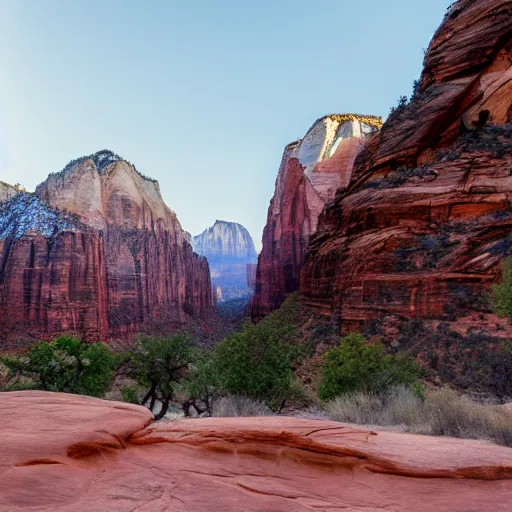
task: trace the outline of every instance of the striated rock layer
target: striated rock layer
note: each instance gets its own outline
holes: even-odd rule
[[[410,104],[396,108],[379,133],[373,135],[357,158],[349,186],[338,190],[335,200],[324,209],[316,235],[312,236],[309,254],[302,275],[301,289],[304,301],[320,313],[339,316],[344,330],[356,329],[381,315],[395,315],[402,318],[455,318],[479,308],[484,316],[489,311],[485,301],[490,284],[499,277],[500,263],[512,248],[512,124],[512,2],[504,0],[461,0],[451,7],[429,47],[421,80]]]
[[[263,233],[263,248],[258,260],[255,288],[255,294],[251,307],[251,316],[257,321],[281,305],[286,296],[299,289],[300,275],[309,238],[316,231],[318,217],[325,203],[333,199],[335,192],[338,188],[346,188],[351,178],[353,163],[363,144],[364,138],[378,129],[382,124],[380,118],[350,114],[334,114],[322,118],[316,121],[304,138],[290,144],[285,148],[276,182],[274,195],[269,206],[266,226]]]
[[[89,340],[104,340],[130,336],[141,330],[159,332],[179,328],[191,317],[204,321],[212,313],[213,302],[208,265],[205,259],[194,253],[175,215],[163,202],[157,182],[141,176],[132,165],[109,152],[101,152],[72,163],[59,173],[50,175],[47,180],[37,187],[35,194],[20,193],[0,205],[0,340],[12,339],[17,333],[26,340],[32,338],[47,338],[65,332],[75,333]]]
[[[153,423],[151,414],[144,407],[71,395],[40,392],[0,393],[3,417],[0,426],[0,510],[19,512],[28,510],[77,511],[106,510],[127,511],[264,511],[295,512],[319,510],[430,512],[509,511],[512,491],[512,449],[481,441],[470,441],[385,432],[376,433],[360,427],[327,421],[279,417],[200,419]]]
[[[192,238],[192,245],[196,253],[205,256],[209,263],[213,287],[218,300],[223,301],[232,299],[249,297],[253,292],[248,285],[250,279],[248,275],[248,266],[256,263],[257,256],[252,238],[247,229],[238,223],[216,220],[215,224],[196,236]]]

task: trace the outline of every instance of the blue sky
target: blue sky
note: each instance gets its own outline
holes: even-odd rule
[[[401,94],[410,95],[413,81],[421,72],[423,53],[451,0],[359,0],[261,0],[257,2],[238,0],[147,0],[0,0],[0,180],[22,184],[31,190],[50,173],[62,169],[69,160],[108,147],[136,165],[145,174],[159,180],[165,202],[177,213],[183,227],[195,235],[218,219],[240,222],[248,228],[258,248],[284,145],[302,135],[319,116],[337,112],[357,112],[386,116]]]

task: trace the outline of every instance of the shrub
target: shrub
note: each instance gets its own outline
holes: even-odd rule
[[[137,387],[136,386],[124,385],[126,386],[122,386],[120,390],[122,398],[123,401],[129,403],[135,404],[139,404],[139,391]]]
[[[109,388],[112,380],[115,360],[106,346],[100,343],[90,344],[82,343],[79,339],[69,336],[62,336],[51,342],[41,342],[31,347],[26,358],[3,358],[3,362],[8,368],[12,377],[19,378],[30,378],[33,382],[33,387],[44,390],[88,395],[102,397]],[[15,382],[10,385],[15,387]]]
[[[192,352],[187,338],[183,333],[164,338],[142,337],[138,339],[132,352],[132,373],[141,386],[149,389],[140,403],[144,405],[149,402],[149,408],[152,412],[158,399],[162,402],[162,406],[155,418],[160,419],[164,417],[174,396],[178,383],[185,375],[192,358]]]
[[[430,399],[426,401],[421,412],[424,419],[425,427],[417,426],[424,433],[432,435],[441,435],[464,438],[481,438],[491,440],[503,445],[512,446],[512,415],[501,406],[478,404],[466,398],[458,396],[454,391],[447,387],[433,393]]]
[[[332,418],[338,421],[361,424],[375,424],[386,425],[411,424],[414,420],[418,410],[422,403],[420,396],[410,389],[403,386],[391,387],[387,392],[378,394],[359,391],[343,394],[327,404],[326,408]]]
[[[217,346],[215,353],[215,364],[221,387],[225,392],[235,395],[242,395],[265,401],[279,411],[283,406],[292,383],[292,365],[298,354],[298,348],[294,342],[297,335],[297,330],[295,326],[279,326],[271,322],[263,321],[255,325],[245,324],[239,332],[231,334]]]
[[[329,400],[345,392],[356,391],[380,391],[396,385],[412,385],[423,373],[422,368],[409,356],[403,353],[399,353],[395,355],[387,355],[383,345],[379,342],[372,344],[366,344],[364,337],[360,334],[353,333],[341,339],[339,346],[330,350],[325,354],[322,370],[322,377],[319,389],[319,395],[322,400]]]
[[[331,418],[337,421],[375,425],[400,425],[409,431],[419,434],[490,440],[503,445],[512,446],[512,413],[500,406],[480,404],[459,396],[452,389],[444,388],[433,392],[423,400],[409,388],[395,387],[381,393],[356,392],[343,394],[327,404],[326,409]]]
[[[503,279],[501,284],[494,285],[492,289],[493,295],[493,308],[498,315],[502,317],[512,317],[512,260],[508,257],[503,264]]]
[[[244,396],[227,395],[216,402],[213,408],[212,416],[217,417],[241,417],[264,416],[268,416],[273,414],[270,408],[262,401],[257,400]]]

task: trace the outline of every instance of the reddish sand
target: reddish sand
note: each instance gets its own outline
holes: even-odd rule
[[[39,392],[0,393],[2,416],[0,427],[0,511],[50,510],[65,511],[130,511],[144,512],[185,511],[193,512],[348,511],[509,511],[512,500],[512,450],[482,441],[469,441],[385,432],[373,433],[363,428],[326,421],[277,417],[249,418],[221,418],[152,423],[151,413],[141,407],[70,395]]]

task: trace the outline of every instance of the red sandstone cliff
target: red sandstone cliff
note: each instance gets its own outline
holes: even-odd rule
[[[452,319],[478,309],[490,321],[495,321],[484,302],[489,286],[498,277],[501,260],[511,252],[512,209],[512,2],[503,0],[461,0],[452,6],[429,46],[418,91],[408,105],[400,107],[392,114],[379,133],[373,135],[357,158],[348,189],[339,189],[334,202],[326,207],[320,219],[317,233],[312,237],[308,257],[302,274],[301,289],[304,301],[320,313],[339,316],[343,330],[355,329],[379,316],[392,314],[404,318]]]
[[[303,139],[288,145],[285,149],[276,182],[275,191],[269,207],[267,221],[263,235],[263,248],[258,260],[255,288],[255,294],[251,307],[251,314],[254,319],[260,319],[281,305],[287,295],[299,289],[300,275],[309,238],[316,230],[318,217],[325,203],[333,198],[336,190],[347,186],[350,181],[354,161],[363,144],[364,137],[380,127],[380,118],[352,115],[328,115],[316,121]]]
[[[22,341],[32,338],[47,338],[63,332],[75,333],[89,340],[103,340],[130,337],[139,330],[159,332],[180,328],[191,317],[204,321],[212,313],[213,301],[207,261],[194,253],[175,215],[162,201],[157,182],[141,176],[132,165],[108,152],[101,152],[68,165],[62,172],[50,175],[46,181],[38,186],[35,195],[21,193],[0,205],[0,339],[4,341],[16,337]]]

